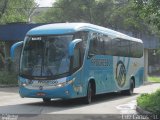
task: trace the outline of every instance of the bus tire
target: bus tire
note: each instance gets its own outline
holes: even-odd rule
[[[122,94],[127,95],[131,95],[129,96],[133,95],[134,87],[134,80],[132,78],[130,81],[130,88],[127,90],[122,91]]]
[[[43,98],[43,102],[46,103],[50,103],[51,101],[51,99],[49,98]]]
[[[87,90],[87,94],[85,98],[86,99],[84,99],[86,104],[90,104],[92,100],[92,89],[91,82],[89,82],[88,85]]]

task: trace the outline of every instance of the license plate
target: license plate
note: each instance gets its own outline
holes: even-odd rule
[[[40,92],[36,94],[38,95],[36,96],[41,96],[39,97],[45,96],[45,93]]]

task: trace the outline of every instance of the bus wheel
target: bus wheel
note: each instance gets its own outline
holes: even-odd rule
[[[51,101],[51,99],[49,98],[43,98],[43,102],[46,103],[52,102]]]
[[[89,82],[87,90],[87,96],[85,98],[85,102],[86,104],[90,104],[92,99],[92,90],[91,83]]]
[[[132,78],[130,81],[130,88],[127,90],[122,91],[122,94],[128,95],[132,95],[134,90],[134,82]]]

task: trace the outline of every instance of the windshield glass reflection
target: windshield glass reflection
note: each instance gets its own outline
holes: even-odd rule
[[[22,53],[21,59],[20,70],[20,74],[22,75],[36,77],[53,77],[57,75],[61,75],[69,72],[69,66],[70,62],[68,54],[68,48],[69,44],[73,38],[73,35],[64,35],[62,36],[53,36],[35,37],[30,37],[26,38],[24,46]]]

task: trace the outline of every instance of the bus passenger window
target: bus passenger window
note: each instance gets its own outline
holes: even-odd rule
[[[79,48],[75,48],[74,52],[73,65],[73,69],[76,70],[80,67],[80,49]]]
[[[97,48],[98,44],[98,40],[95,38],[93,38],[93,40],[92,38],[90,42],[89,53],[93,54],[97,54],[98,52],[98,46]]]
[[[104,54],[107,55],[112,55],[112,46],[111,41],[112,43],[111,39],[112,40],[109,36],[105,35],[103,36],[104,42]]]
[[[103,55],[104,53],[104,41],[101,34],[95,33],[93,33],[92,38],[90,41],[89,50],[89,54]]]
[[[74,39],[82,39],[82,43],[84,48],[85,49],[87,45],[88,36],[88,32],[86,31],[80,31],[75,34]]]
[[[118,49],[119,51],[118,43],[117,39],[113,39],[112,42],[112,55],[114,56],[118,56],[119,52]]]

